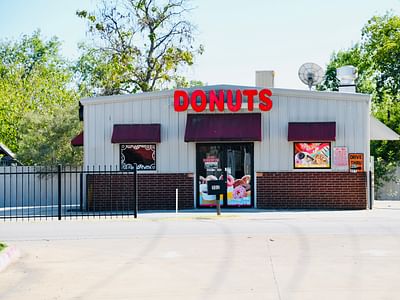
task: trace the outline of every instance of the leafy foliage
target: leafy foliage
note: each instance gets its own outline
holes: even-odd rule
[[[346,50],[339,51],[333,54],[327,68],[326,77],[324,81],[318,88],[320,90],[338,90],[338,83],[335,72],[336,68],[346,65],[352,65],[357,67],[359,76],[356,82],[356,88],[358,92],[367,93],[372,94],[372,111],[373,115],[395,131],[400,133],[400,33],[400,17],[388,13],[382,16],[375,16],[370,19],[362,30],[362,39],[360,43]],[[400,141],[371,141],[371,153],[375,158],[375,181],[378,188],[385,182],[394,178],[394,172],[400,161]]]
[[[183,67],[192,65],[196,54],[200,54],[204,51],[201,45],[196,48],[193,45],[194,39],[193,35],[194,29],[193,25],[185,18],[190,9],[186,7],[187,0],[173,0],[165,1],[161,4],[155,0],[122,0],[120,1],[104,1],[102,6],[96,12],[78,11],[76,15],[88,21],[88,32],[93,41],[93,46],[80,46],[83,53],[77,65],[81,89],[90,90],[103,95],[142,92],[165,88],[170,83],[180,80],[178,73]]]
[[[393,97],[398,96],[400,85],[400,17],[388,13],[383,16],[375,16],[369,20],[367,24],[362,30],[363,46],[365,54],[370,57],[371,65],[375,72],[376,87],[377,95],[376,101],[380,102],[384,101],[384,95],[388,94]]]
[[[30,165],[34,164],[39,165],[53,165],[57,164],[81,166],[83,155],[81,147],[73,147],[70,142],[72,138],[80,132],[82,126],[77,116],[78,106],[78,101],[75,105],[71,105],[67,107],[63,106],[54,106],[48,112],[39,114],[34,112],[27,113],[21,123],[21,134],[19,146],[18,158],[25,163]]]
[[[199,86],[204,86],[208,84],[198,80],[190,80],[188,81],[185,77],[181,76],[176,76],[175,81],[175,83],[173,87],[174,89],[181,88],[187,88]]]
[[[70,107],[78,102],[79,97],[73,86],[73,73],[68,62],[62,59],[59,51],[60,43],[56,37],[48,40],[43,39],[38,31],[29,36],[25,35],[19,40],[14,42],[6,41],[0,43],[0,140],[14,152],[23,163],[38,163],[44,161],[38,157],[41,155],[28,157],[24,151],[27,142],[22,139],[23,131],[29,127],[28,120],[33,120],[32,116],[42,120],[45,127],[45,118],[52,116],[57,112],[60,119],[64,116],[63,108]],[[30,146],[31,153],[34,147],[39,147],[38,141],[31,141],[35,143]],[[65,131],[65,135],[70,136],[72,132]],[[37,124],[38,131],[42,124]]]

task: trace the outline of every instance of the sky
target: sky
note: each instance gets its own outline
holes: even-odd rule
[[[314,62],[325,68],[333,51],[349,48],[360,40],[362,28],[373,15],[381,15],[390,10],[400,15],[400,0],[337,0],[333,1],[305,0],[191,0],[191,4],[195,9],[191,11],[189,18],[196,26],[197,42],[203,44],[205,48],[204,54],[196,59],[194,66],[183,70],[189,79],[198,80],[208,84],[233,84],[255,86],[255,70],[275,70],[275,88],[308,89],[298,78],[298,69],[304,62]],[[25,34],[30,34],[39,28],[45,37],[58,36],[62,42],[62,54],[69,59],[75,59],[79,56],[77,44],[86,40],[86,23],[74,15],[75,11],[83,9],[93,10],[99,0],[0,0],[0,40],[16,39]]]

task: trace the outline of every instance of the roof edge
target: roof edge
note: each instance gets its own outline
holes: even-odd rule
[[[329,99],[340,100],[363,101],[369,102],[371,99],[371,95],[358,93],[349,93],[325,91],[314,91],[293,89],[275,88],[269,88],[272,92],[272,97],[277,96],[283,96],[313,99]],[[173,97],[174,90],[157,91],[153,92],[148,92],[133,94],[102,96],[83,98],[79,101],[84,105],[92,105],[114,103],[120,103],[138,100],[168,99]],[[222,84],[220,85],[201,86],[188,88],[181,88],[180,90],[192,91],[196,89],[200,89],[205,91],[223,89],[264,89],[261,87]]]

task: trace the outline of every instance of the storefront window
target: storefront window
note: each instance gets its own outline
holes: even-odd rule
[[[148,171],[156,170],[156,144],[136,144],[132,145],[122,144],[120,147],[120,170],[129,170],[134,168],[134,164],[137,164],[137,170],[141,170]]]
[[[331,144],[328,142],[316,143],[312,143],[294,142],[294,169],[327,169],[331,168]]]
[[[220,198],[220,204],[224,207],[249,207],[253,205],[252,200],[253,181],[252,177],[253,171],[253,145],[250,143],[222,143],[220,144],[197,144],[197,167],[198,185],[197,189],[198,205],[201,207],[211,207],[216,205],[216,195],[208,195],[208,181],[221,180],[226,176],[226,188],[224,193]]]

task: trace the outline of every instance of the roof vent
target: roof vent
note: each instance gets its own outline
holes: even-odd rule
[[[355,93],[356,91],[355,86],[355,80],[357,77],[357,68],[353,66],[347,65],[349,66],[344,66],[337,69],[336,71],[336,75],[340,82],[339,85],[339,92]]]

